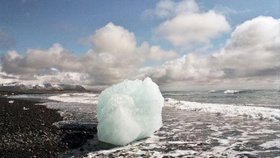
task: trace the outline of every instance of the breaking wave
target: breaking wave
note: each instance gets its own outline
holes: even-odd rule
[[[232,117],[240,116],[244,116],[255,119],[259,119],[280,120],[280,109],[269,108],[265,107],[259,107],[240,105],[221,104],[207,103],[192,102],[186,101],[181,101],[169,98],[167,98],[164,106],[168,106],[173,107],[177,109],[188,110],[194,111],[198,111],[210,113],[214,113],[221,114]]]
[[[252,106],[227,104],[207,103],[194,102],[177,100],[170,98],[166,98],[165,101],[165,106],[172,107],[176,108],[177,109],[194,111],[220,114],[231,117],[235,117],[240,116],[256,119],[280,120],[280,109],[271,108],[267,107],[260,107]],[[97,104],[98,100],[98,96],[97,94],[87,93],[68,93],[64,94],[53,96],[48,97],[49,100],[53,100],[63,102],[77,103],[92,104]]]
[[[93,104],[97,104],[98,99],[98,95],[97,94],[89,93],[64,93],[66,94],[62,94],[48,97],[49,100],[64,102],[77,103]]]

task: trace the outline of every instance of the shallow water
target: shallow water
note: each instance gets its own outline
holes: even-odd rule
[[[235,94],[224,94],[225,90],[219,90],[217,91],[212,91],[214,92],[206,91],[185,91],[167,92],[163,92],[164,97],[171,98],[179,100],[192,101],[194,102],[209,103],[234,104],[252,106],[263,106],[267,107],[280,108],[280,91],[278,90],[239,90],[239,92]]]
[[[154,137],[129,145],[119,149],[118,148],[107,151],[105,150],[89,154],[89,158],[95,156],[102,157],[106,157],[110,155],[114,157],[122,156],[135,157],[145,156],[146,157],[181,156],[185,157],[189,156],[196,157],[231,157],[235,156],[240,157],[244,156],[259,157],[272,157],[280,155],[280,147],[267,149],[260,146],[260,145],[269,141],[279,139],[280,129],[278,122],[271,122],[249,119],[240,117],[234,118],[219,116],[215,114],[199,113],[192,111],[177,110],[173,108],[165,107],[163,112],[164,124],[160,130],[156,132]]]

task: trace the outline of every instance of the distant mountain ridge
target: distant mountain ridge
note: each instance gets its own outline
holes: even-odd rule
[[[87,91],[83,86],[79,85],[61,84],[44,83],[42,84],[27,84],[16,82],[12,82],[10,83],[6,83],[0,84],[0,91],[33,91],[31,90],[38,91]]]

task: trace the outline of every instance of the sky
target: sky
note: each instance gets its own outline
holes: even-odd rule
[[[123,0],[118,1],[100,0],[85,0],[81,1],[67,0],[51,0],[47,1],[39,0],[0,0],[0,50],[1,62],[0,82],[18,81],[23,82],[47,82],[77,84],[81,84],[89,87],[109,85],[119,82],[125,79],[142,79],[149,76],[164,89],[178,90],[208,88],[212,89],[231,88],[275,88],[279,84],[280,54],[280,0],[249,0],[245,1],[239,0],[211,0],[207,1],[197,0],[143,0],[139,1]]]

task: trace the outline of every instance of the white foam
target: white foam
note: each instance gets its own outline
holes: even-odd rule
[[[251,134],[270,134],[277,133],[277,131],[266,129],[260,129],[254,132],[251,132]]]
[[[164,156],[169,157],[169,156],[172,157],[178,157],[184,155],[194,155],[198,153],[197,151],[191,150],[176,150],[172,151],[166,154],[161,155],[161,157],[166,157]]]
[[[13,99],[35,99],[38,100],[36,99],[41,100],[47,99],[48,95],[47,97],[47,94],[24,94],[20,95],[17,95],[7,96],[8,98]]]
[[[210,90],[209,93],[216,93],[218,91],[214,90]]]
[[[257,139],[265,133],[270,134],[279,132],[263,126],[268,124],[272,126],[279,123],[275,121],[262,121],[254,119],[244,119],[244,122],[240,121],[236,124],[230,124],[233,122],[225,122],[215,121],[216,117],[210,114],[208,120],[212,123],[204,127],[205,119],[197,122],[190,122],[184,119],[188,119],[190,115],[194,118],[199,117],[204,117],[205,115],[203,112],[220,113],[224,115],[233,116],[246,115],[253,113],[249,116],[253,118],[261,116],[270,118],[268,114],[271,109],[271,113],[278,113],[279,109],[262,108],[248,107],[254,109],[248,111],[247,106],[241,106],[221,104],[217,104],[199,103],[180,101],[172,99],[166,99],[165,106],[170,110],[176,112],[175,114],[169,113],[172,117],[168,116],[168,120],[160,131],[156,132],[152,138],[145,139],[138,142],[134,142],[128,145],[121,147],[117,147],[112,149],[95,151],[88,150],[86,157],[109,157],[109,155],[116,157],[120,157],[124,154],[133,157],[141,157],[142,154],[152,157],[159,157],[170,156],[177,157],[181,156],[190,157],[208,157],[212,156],[221,157],[239,157],[243,154],[257,157],[259,153],[269,152],[270,149],[264,150],[263,149],[259,150],[258,144],[254,144],[257,146],[253,151],[236,151],[240,148],[251,149],[251,146],[247,146],[247,143]],[[210,135],[205,138],[201,139],[200,133],[205,133],[206,130]],[[237,135],[222,136],[235,131],[237,131]],[[184,140],[186,134],[187,135],[194,139]],[[209,150],[203,151],[201,147],[209,147]],[[258,123],[259,127],[263,127],[265,129],[255,128],[256,123]],[[190,110],[186,116],[186,112],[180,109]],[[223,118],[235,122],[232,118]],[[170,149],[171,148],[174,150],[166,152],[166,149]],[[218,143],[215,145],[211,142],[216,142],[217,139]],[[175,110],[171,108],[177,108],[180,110]],[[203,111],[202,114],[198,111]],[[278,141],[275,139],[274,143]],[[190,146],[188,148],[183,146]],[[221,109],[220,111],[216,109]]]
[[[146,152],[142,153],[144,152],[140,149],[139,150],[139,145],[143,144],[144,142],[146,149],[147,149],[155,147],[155,145],[158,146],[154,143],[159,143],[159,137],[152,135],[152,136],[146,139],[141,140],[136,142],[133,142],[125,146],[121,146],[110,149],[96,151],[94,152],[90,152],[84,157],[89,158],[101,157],[100,156],[100,154],[104,156],[102,157],[108,157],[109,154],[112,153],[120,151],[124,151],[124,153],[140,155],[143,154],[147,153]],[[153,151],[153,156],[158,155],[158,156],[163,155],[159,152]]]
[[[93,104],[97,104],[98,100],[98,96],[97,94],[89,93],[65,93],[63,94],[57,95],[48,97],[49,100],[59,101],[61,102],[78,103]]]
[[[225,90],[224,93],[227,94],[235,94],[241,92],[238,90]]]
[[[166,102],[165,106],[176,107],[174,108],[185,110],[198,111],[211,113],[215,113],[222,114],[228,116],[234,117],[239,116],[244,116],[255,119],[263,119],[276,120],[280,120],[280,110],[278,109],[263,107],[259,107],[239,105],[221,104],[207,103],[203,103],[184,101],[180,101],[169,98],[167,98],[165,104]]]
[[[269,141],[260,145],[262,147],[267,149],[270,148],[274,147],[279,148],[280,148],[280,139],[274,139],[276,140]]]

